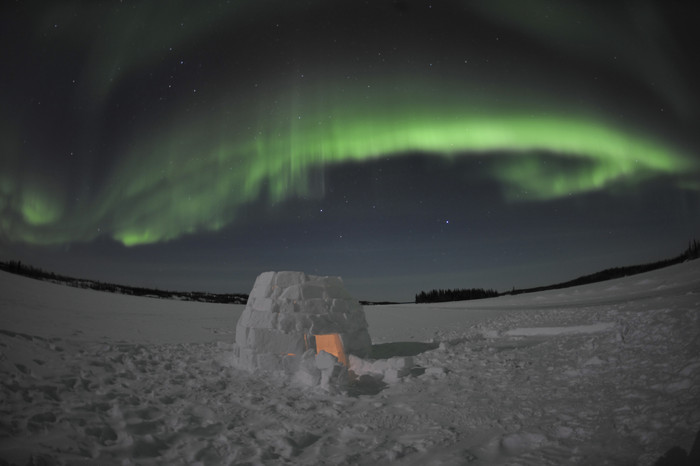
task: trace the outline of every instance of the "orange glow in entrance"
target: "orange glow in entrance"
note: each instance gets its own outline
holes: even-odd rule
[[[343,365],[348,366],[347,358],[344,351],[342,342],[339,334],[335,333],[336,334],[315,335],[317,354],[321,351],[325,351],[330,354],[336,356]]]

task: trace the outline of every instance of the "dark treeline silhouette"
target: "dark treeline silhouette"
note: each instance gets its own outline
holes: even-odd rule
[[[512,291],[502,294],[508,294],[515,295],[525,293],[537,292],[571,287],[594,283],[628,276],[643,273],[681,263],[690,260],[696,259],[700,257],[700,242],[694,239],[690,241],[687,249],[682,253],[675,257],[651,263],[636,265],[610,268],[588,275],[583,276],[569,281],[551,285],[524,289],[513,289]]]
[[[513,295],[558,289],[594,283],[646,272],[666,267],[687,261],[700,258],[700,242],[694,239],[689,241],[687,249],[682,253],[675,257],[651,263],[629,266],[611,268],[564,282],[551,285],[522,289],[513,288],[511,291],[500,293],[494,290],[476,289],[446,289],[432,290],[428,292],[422,291],[415,295],[415,303],[443,302],[480,299],[505,295]]]
[[[246,304],[249,295],[239,293],[231,294],[221,294],[193,291],[189,292],[171,291],[106,283],[98,281],[85,279],[79,279],[56,274],[52,272],[48,272],[36,267],[24,264],[20,261],[9,261],[8,263],[0,262],[0,269],[8,272],[25,276],[36,279],[60,283],[75,287],[122,294],[167,299],[173,299],[185,301],[190,301],[231,304]]]
[[[685,256],[685,259],[688,260],[696,259],[700,258],[700,244],[697,240],[693,239],[694,240],[690,241],[688,247],[682,256]]]
[[[20,261],[11,261],[7,263],[0,262],[0,268],[9,272],[26,276],[39,279],[66,279],[69,277],[64,277],[53,273],[47,272],[39,268],[29,265],[24,264]]]
[[[434,289],[428,292],[422,291],[415,296],[415,303],[442,302],[468,300],[480,299],[499,296],[498,290],[489,290],[478,288],[473,288],[471,289]]]
[[[359,303],[364,306],[368,306],[373,305],[373,306],[388,305],[401,304],[400,302],[394,301],[377,301],[363,300],[359,300]]]

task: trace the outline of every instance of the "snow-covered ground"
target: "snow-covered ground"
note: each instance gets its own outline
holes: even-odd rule
[[[236,323],[244,306],[207,304],[130,297],[54,285],[0,272],[0,459],[11,464],[233,464],[381,464],[390,461],[408,465],[472,464],[591,465],[651,464],[674,444],[689,449],[700,426],[700,260],[657,271],[582,287],[487,300],[436,304],[365,307],[376,354],[386,356],[416,354],[413,374],[399,382],[363,394],[337,395],[295,386],[278,378],[255,376],[230,367],[229,361]]]

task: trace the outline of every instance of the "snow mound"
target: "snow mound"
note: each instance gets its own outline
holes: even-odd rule
[[[253,372],[283,372],[305,385],[328,387],[333,384],[342,384],[347,377],[347,355],[352,354],[364,358],[371,352],[371,341],[363,308],[345,289],[340,277],[314,276],[299,272],[264,272],[257,277],[246,306],[237,323],[233,360],[234,366]]]

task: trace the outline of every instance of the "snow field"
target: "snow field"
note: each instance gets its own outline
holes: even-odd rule
[[[235,325],[244,306],[223,306],[133,298],[67,288],[0,273],[0,458],[10,463],[81,464],[382,464],[511,464],[534,465],[587,464],[651,464],[674,444],[688,450],[700,426],[700,260],[651,273],[579,288],[473,302],[365,307],[372,341],[399,356],[411,355],[415,365],[408,376],[347,395],[332,395],[322,390],[303,388],[281,378],[259,377],[230,367]]]

